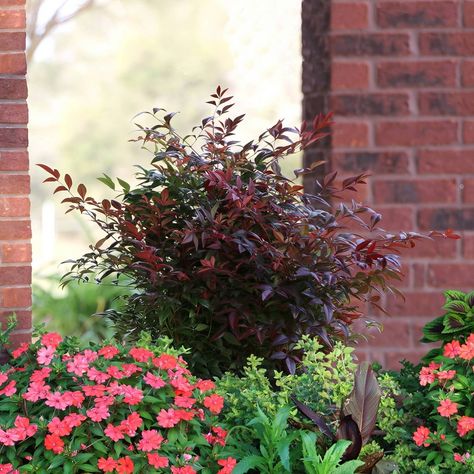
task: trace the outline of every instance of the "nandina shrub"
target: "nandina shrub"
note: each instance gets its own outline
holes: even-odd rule
[[[45,180],[56,184],[55,192],[69,194],[62,202],[70,204],[68,211],[78,211],[92,219],[104,233],[104,237],[91,247],[91,251],[75,261],[65,279],[87,280],[92,273],[100,280],[109,274],[128,277],[135,291],[122,310],[108,312],[120,334],[134,338],[144,329],[156,337],[164,335],[191,348],[190,365],[200,373],[218,374],[225,370],[241,368],[251,353],[264,357],[268,365],[284,363],[292,372],[300,358],[295,346],[303,334],[315,335],[329,348],[335,340],[351,336],[350,324],[360,316],[353,305],[355,300],[378,302],[378,292],[395,291],[390,282],[400,277],[400,263],[395,253],[399,246],[412,246],[418,235],[411,233],[389,234],[376,227],[381,216],[369,208],[356,203],[336,205],[335,200],[341,191],[354,190],[356,185],[364,182],[365,175],[345,179],[339,188],[335,183],[336,173],[329,174],[319,183],[320,191],[315,195],[304,194],[303,187],[281,175],[278,161],[303,149],[326,136],[331,116],[317,116],[311,125],[304,123],[300,129],[284,127],[280,121],[249,143],[241,144],[233,138],[243,116],[224,118],[232,106],[225,90],[219,87],[209,103],[214,107],[213,115],[204,119],[191,136],[182,137],[171,125],[173,114],[163,115],[162,109],[154,109],[151,115],[157,125],[141,128],[139,140],[153,153],[149,167],[140,166],[135,187],[119,179],[120,193],[115,200],[92,198],[83,184],[73,187],[72,177],[40,164],[51,176]],[[105,176],[99,179],[114,190],[117,185],[111,178]],[[297,174],[315,173],[314,168],[297,170]]]
[[[215,393],[213,381],[194,378],[187,368],[183,358],[165,344],[162,349],[142,346],[124,347],[119,344],[91,345],[88,349],[80,350],[76,340],[69,338],[64,339],[57,333],[42,334],[35,344],[23,344],[15,350],[9,364],[0,367],[0,473],[44,472],[65,473],[100,472],[132,473],[137,472],[162,472],[162,467],[176,474],[191,474],[195,472],[229,474],[236,461],[221,454],[226,441],[226,431],[216,423],[223,404],[223,398]]]

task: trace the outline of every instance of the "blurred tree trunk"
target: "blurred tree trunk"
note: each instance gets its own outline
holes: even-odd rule
[[[80,1],[68,0],[63,0],[58,4],[55,5],[51,0],[27,0],[27,48],[26,55],[28,63],[31,63],[38,48],[43,41],[55,28],[68,22],[75,18],[83,12],[97,5],[97,0],[84,0]]]

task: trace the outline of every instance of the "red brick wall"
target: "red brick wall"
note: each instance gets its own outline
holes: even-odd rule
[[[384,227],[395,230],[422,230],[454,228],[464,237],[461,241],[444,241],[433,244],[424,244],[407,253],[404,259],[406,276],[402,285],[407,302],[390,298],[386,302],[392,318],[383,318],[385,331],[365,346],[361,353],[368,357],[393,366],[400,358],[416,359],[423,349],[418,342],[423,324],[442,313],[442,291],[449,288],[474,290],[474,0],[353,0],[303,0],[303,71],[304,113],[308,117],[323,109],[334,111],[336,123],[331,141],[306,155],[307,162],[320,158],[321,153],[329,159],[331,168],[339,171],[342,176],[368,171],[374,175],[357,197],[372,205],[384,215]],[[315,63],[325,78],[315,76]]]
[[[13,343],[29,339],[31,330],[31,237],[29,192],[30,188],[28,169],[28,155],[27,151],[28,139],[27,124],[28,120],[25,48],[25,0],[0,0],[0,321],[4,322],[11,313],[16,313],[18,320],[17,332],[13,337]]]

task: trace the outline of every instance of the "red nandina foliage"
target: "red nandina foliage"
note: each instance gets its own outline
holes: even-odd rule
[[[153,151],[152,165],[136,174],[140,184],[132,189],[128,183],[118,180],[123,190],[116,200],[97,200],[87,195],[86,187],[80,183],[75,193],[70,175],[61,176],[58,170],[41,165],[51,176],[45,180],[59,184],[55,191],[70,193],[62,202],[70,204],[68,212],[75,210],[87,215],[104,231],[105,237],[91,247],[91,251],[75,262],[66,277],[86,280],[92,272],[100,279],[110,274],[126,275],[137,292],[128,299],[123,312],[109,312],[120,333],[134,337],[143,329],[157,336],[166,335],[192,349],[192,368],[200,373],[218,374],[223,370],[240,368],[251,353],[263,356],[276,365],[283,360],[291,372],[299,358],[293,347],[303,334],[313,334],[330,347],[333,340],[350,336],[350,324],[360,316],[351,303],[352,299],[377,301],[379,291],[396,291],[389,282],[400,277],[399,259],[394,255],[399,247],[412,246],[419,235],[413,233],[389,234],[375,227],[382,217],[370,209],[357,203],[332,205],[339,192],[353,189],[367,177],[362,175],[347,179],[337,189],[334,172],[324,179],[317,195],[305,194],[302,187],[281,175],[277,160],[301,150],[326,136],[331,116],[317,116],[310,126],[304,123],[300,130],[286,127],[280,121],[259,136],[257,140],[242,145],[232,137],[243,117],[223,118],[232,105],[226,91],[218,87],[210,102],[215,108],[213,115],[204,119],[193,135],[182,138],[171,125],[172,113],[159,118],[162,109],[152,110],[158,125],[141,129],[139,140]],[[115,190],[115,183],[106,175],[100,180]],[[298,170],[297,174],[314,173],[314,168]],[[348,225],[360,228],[360,234],[347,230]]]

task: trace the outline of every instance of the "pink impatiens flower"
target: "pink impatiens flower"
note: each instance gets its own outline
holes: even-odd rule
[[[98,422],[102,421],[106,419],[110,416],[110,412],[108,411],[107,407],[102,405],[102,406],[99,405],[86,411],[87,416],[93,421]]]
[[[443,355],[448,358],[454,358],[458,356],[459,354],[460,349],[460,345],[459,341],[455,340],[451,342],[447,343],[444,347]]]
[[[147,372],[143,378],[144,382],[151,386],[152,388],[159,389],[165,386],[166,384],[164,380],[160,377],[155,375],[150,372]]]
[[[231,474],[233,470],[237,463],[236,459],[235,459],[231,457],[226,458],[228,459],[224,459],[218,460],[218,465],[223,467],[218,471],[218,474]]]
[[[45,365],[49,365],[51,362],[54,356],[55,350],[55,348],[48,346],[49,347],[44,347],[39,349],[37,353],[37,362],[40,364]]]
[[[60,334],[53,332],[45,334],[44,334],[41,339],[41,343],[45,346],[50,347],[54,349],[56,349],[59,344],[63,340]]]
[[[438,405],[437,410],[440,415],[444,417],[449,417],[454,414],[458,411],[457,407],[457,403],[453,402],[449,399],[446,399],[441,401],[439,407]]]
[[[69,406],[68,402],[65,398],[62,393],[56,391],[56,392],[52,393],[48,393],[45,404],[51,407],[61,410],[65,410]]]
[[[105,435],[111,439],[115,442],[119,440],[124,438],[124,434],[122,428],[115,426],[109,423],[104,431]]]
[[[105,346],[99,350],[97,354],[107,359],[111,359],[116,355],[120,353],[120,352],[116,347],[112,346]]]
[[[45,384],[41,381],[42,382],[31,382],[28,388],[27,392],[22,395],[23,398],[31,402],[35,402],[41,399],[45,399],[49,394],[50,386]]]
[[[423,426],[419,426],[413,435],[413,439],[416,445],[419,446],[423,446],[427,447],[431,444],[428,441],[430,434],[430,430],[427,428]]]
[[[12,351],[12,356],[15,360],[16,359],[22,355],[22,354],[28,350],[29,346],[29,344],[25,342],[23,343],[21,343],[18,348]]]
[[[142,438],[138,444],[138,449],[142,451],[148,452],[150,451],[159,449],[164,439],[161,435],[157,430],[151,429],[153,430],[145,430],[141,432]]]
[[[52,451],[56,454],[61,454],[64,450],[64,443],[63,441],[58,435],[54,434],[49,434],[45,436],[45,448]]]
[[[165,428],[170,428],[176,425],[180,421],[180,417],[179,416],[174,409],[170,409],[166,410],[162,408],[157,417],[157,421],[159,426]]]
[[[203,404],[207,408],[212,412],[210,413],[218,414],[220,413],[222,409],[224,404],[224,400],[222,396],[216,394],[212,394],[212,395],[205,397]]]
[[[100,470],[104,472],[112,472],[116,469],[117,465],[117,463],[113,458],[109,457],[107,458],[100,458],[98,459],[98,463],[97,465]]]
[[[160,454],[154,453],[147,453],[148,462],[149,464],[157,469],[166,467],[169,465],[169,461],[167,457],[163,456],[158,455]]]
[[[130,355],[138,362],[146,363],[148,360],[154,357],[154,353],[149,350],[144,348],[139,348],[133,347],[129,352]]]
[[[474,430],[474,418],[466,416],[461,416],[459,420],[458,421],[457,428],[457,432],[460,436],[464,436],[469,432]]]
[[[0,429],[0,443],[6,446],[13,446],[16,442],[20,440],[20,438],[19,434],[15,431],[10,429],[11,430],[4,430]]]
[[[438,379],[439,380],[450,380],[454,378],[456,374],[456,371],[454,370],[448,370],[446,371],[439,371],[436,375],[436,376]]]

